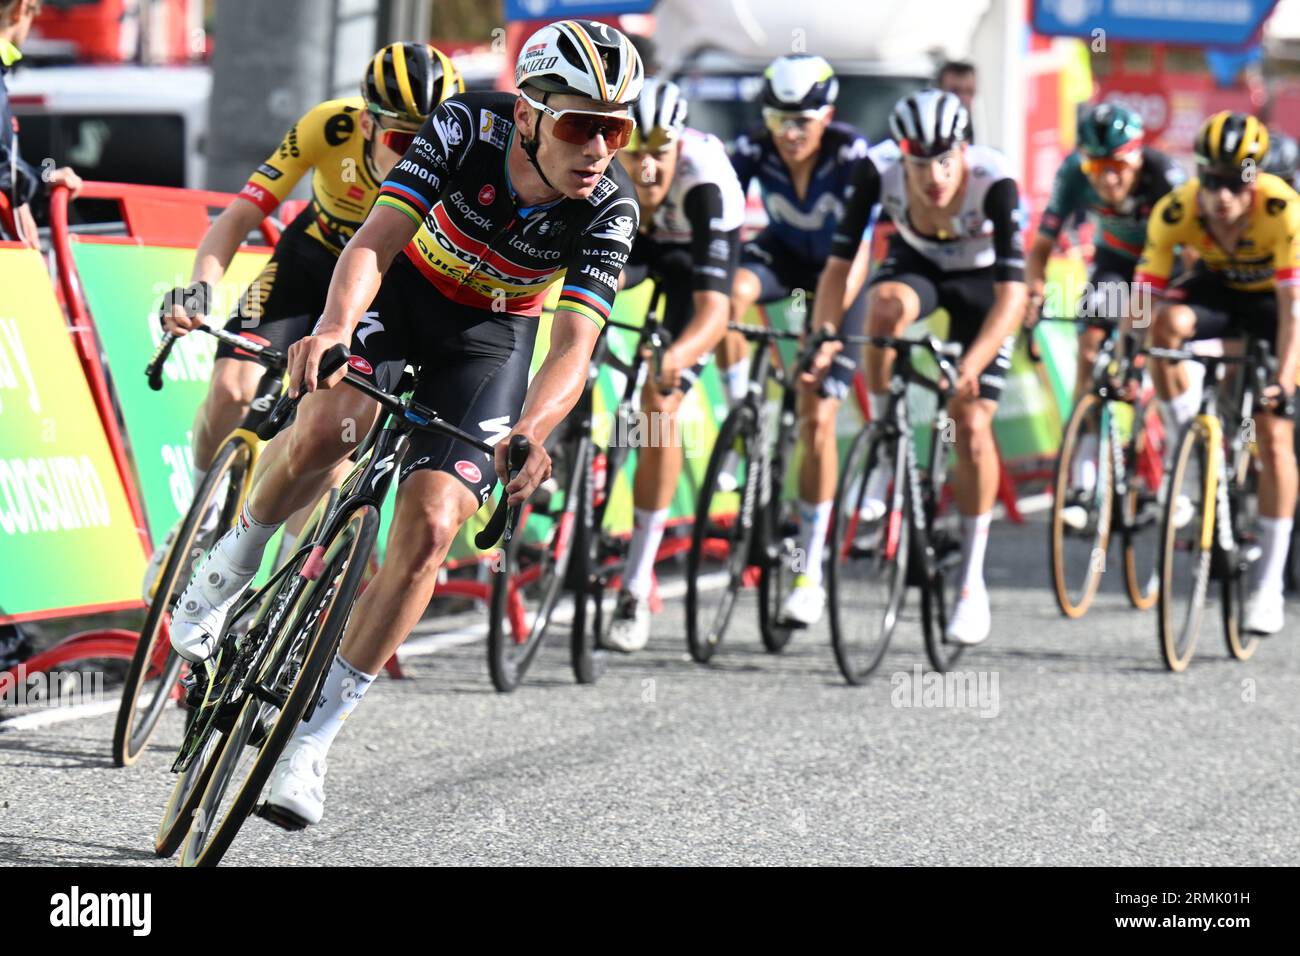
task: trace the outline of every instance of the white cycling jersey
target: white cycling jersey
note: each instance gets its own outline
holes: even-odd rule
[[[660,243],[690,243],[695,232],[685,210],[686,196],[698,186],[715,185],[721,192],[721,213],[709,224],[712,232],[728,232],[740,228],[744,221],[745,199],[725,145],[715,136],[688,128],[683,131],[678,147],[679,153],[674,179],[663,202],[655,214],[650,237]]]

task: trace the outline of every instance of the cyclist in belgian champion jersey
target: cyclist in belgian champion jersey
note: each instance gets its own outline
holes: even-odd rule
[[[383,180],[402,157],[419,127],[442,100],[465,87],[452,61],[431,45],[397,42],[378,51],[367,65],[360,96],[323,102],[304,115],[288,132],[275,151],[252,174],[239,195],[213,223],[196,252],[191,286],[170,293],[171,309],[163,318],[165,330],[182,335],[206,321],[213,285],[221,280],[244,237],[281,203],[303,176],[312,171],[310,203],[284,231],[269,261],[245,293],[225,329],[260,340],[282,351],[308,333],[323,309],[332,270],[343,247],[370,210]],[[198,487],[223,439],[245,416],[263,370],[253,359],[222,343],[218,348],[208,394],[196,414],[193,431],[194,487]],[[146,600],[180,521],[152,555],[145,577]],[[286,530],[282,553],[293,546],[294,522]],[[208,516],[215,523],[218,508]]]
[[[844,195],[854,169],[867,153],[868,142],[853,126],[833,120],[838,81],[826,60],[818,56],[794,55],[777,58],[766,70],[762,98],[764,128],[738,137],[732,159],[744,189],[757,177],[770,224],[742,248],[741,266],[732,289],[732,319],[739,321],[754,303],[769,303],[798,293],[811,298],[830,254],[833,235],[844,214]],[[781,616],[785,622],[803,627],[818,621],[824,609],[820,555],[827,528],[838,454],[833,425],[840,403],[851,389],[857,365],[848,352],[836,355],[829,374],[813,389],[808,382],[800,383],[804,448],[799,485],[800,546],[810,558],[783,602]],[[748,386],[749,344],[735,332],[726,338],[718,353],[732,402],[740,400]],[[844,334],[859,335],[866,315],[867,292],[862,280],[868,267],[869,247],[864,243],[854,264],[856,294],[842,305]],[[731,480],[730,466],[723,473]]]
[[[899,100],[889,122],[895,141],[875,145],[855,172],[846,211],[818,287],[814,317],[817,326],[837,326],[851,266],[873,208],[880,203],[897,228],[884,261],[869,281],[868,334],[898,336],[913,322],[943,306],[950,318],[949,337],[964,346],[955,396],[948,409],[956,425],[955,495],[963,530],[961,592],[948,623],[948,638],[960,644],[983,642],[990,630],[989,600],[983,577],[983,558],[1000,472],[991,424],[1010,364],[1011,348],[1026,302],[1018,188],[1003,157],[993,148],[966,145],[968,114],[955,94],[926,89]],[[873,420],[886,410],[893,352],[868,346],[864,368]],[[872,471],[861,507],[864,517],[878,519],[883,513],[891,466],[886,463]],[[840,344],[828,343],[820,350],[811,374],[825,376]]]
[[[1297,323],[1300,301],[1300,197],[1283,179],[1259,170],[1269,149],[1268,132],[1255,116],[1223,111],[1206,120],[1195,140],[1198,176],[1163,197],[1152,212],[1143,254],[1135,273],[1136,282],[1149,283],[1159,297],[1149,335],[1155,346],[1176,350],[1189,340],[1251,335],[1269,342],[1279,365],[1276,378],[1264,391],[1265,404],[1254,423],[1262,467],[1258,485],[1260,557],[1252,566],[1242,620],[1245,631],[1266,635],[1278,634],[1284,626],[1284,574],[1297,497],[1297,465],[1294,447],[1294,394],[1300,347]],[[1167,418],[1179,432],[1198,414],[1201,399],[1182,362],[1154,360],[1151,376]],[[1196,266],[1170,282],[1177,248],[1192,247],[1200,254]]]
[[[639,448],[633,486],[634,524],[623,586],[604,644],[627,653],[645,647],[650,632],[649,598],[653,566],[684,460],[678,420],[681,402],[726,331],[731,290],[739,249],[739,233],[744,214],[744,196],[721,140],[686,127],[687,103],[676,83],[648,78],[634,109],[638,130],[618,159],[636,186],[642,224],[622,278],[625,288],[651,277],[665,291],[664,326],[674,339],[641,391],[643,412],[650,418],[654,440]]]
[[[1086,210],[1096,227],[1095,253],[1090,281],[1076,309],[1081,319],[1096,317],[1118,321],[1130,315],[1137,302],[1132,283],[1134,271],[1145,241],[1148,216],[1158,200],[1186,179],[1180,167],[1165,155],[1143,144],[1143,124],[1138,114],[1120,105],[1103,103],[1085,111],[1079,118],[1077,134],[1078,148],[1058,169],[1050,199],[1027,257],[1026,282],[1030,293],[1025,323],[1035,323],[1044,300],[1046,267],[1056,240],[1063,226],[1082,210]],[[1085,325],[1079,336],[1074,398],[1076,402],[1088,387],[1105,332],[1102,327]],[[1098,435],[1085,433],[1080,440],[1080,452],[1076,457],[1078,473],[1070,477],[1074,492],[1087,493],[1095,481]],[[1086,518],[1086,510],[1073,504],[1062,512],[1067,523],[1081,527]]]
[[[404,462],[385,562],[357,602],[315,711],[290,742],[272,777],[269,802],[308,824],[322,816],[325,755],[341,724],[428,606],[443,559],[461,527],[490,495],[496,474],[504,476],[507,440],[516,433],[530,439],[530,458],[506,490],[511,505],[522,503],[550,471],[544,440],[580,397],[599,330],[610,310],[617,281],[638,228],[635,190],[613,158],[635,128],[629,109],[644,82],[641,61],[623,33],[599,22],[570,19],[542,27],[523,45],[514,74],[520,93],[461,93],[438,106],[381,188],[375,207],[339,257],[322,315],[312,333],[289,348],[291,395],[306,392],[292,426],[268,444],[241,520],[207,556],[180,600],[172,630],[172,645],[190,661],[207,661],[229,611],[259,564],[266,543],[281,521],[320,495],[326,478],[377,418],[377,404],[358,390],[335,386],[345,370],[318,381],[320,357],[335,344],[351,344],[350,370],[392,390],[408,361],[419,370],[415,399],[454,425],[496,444],[496,458],[425,432],[413,439]],[[529,383],[538,319],[549,287],[564,272],[547,355]]]

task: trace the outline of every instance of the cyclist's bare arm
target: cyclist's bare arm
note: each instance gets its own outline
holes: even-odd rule
[[[511,504],[521,504],[550,473],[550,459],[543,446],[551,432],[573,408],[585,387],[589,366],[600,329],[588,316],[561,308],[554,316],[548,353],[528,388],[521,414],[511,433],[523,435],[530,440],[530,454],[524,469],[506,488]],[[498,474],[504,481],[508,437],[497,444],[495,462]]]
[[[203,282],[214,284],[220,281],[244,238],[261,223],[265,215],[256,205],[240,196],[227,206],[213,223],[203,238],[196,253],[191,279],[192,283]],[[165,329],[180,335],[202,324],[204,316],[189,318],[181,304],[176,304],[164,321]]]
[[[354,328],[378,292],[383,276],[395,257],[413,237],[419,226],[406,215],[388,206],[376,205],[360,228],[346,245],[333,272],[324,311],[313,333],[293,344],[289,350],[290,395],[296,397],[302,389],[311,391],[320,386],[327,387],[342,379],[347,369],[341,369],[326,383],[317,382],[317,373],[321,355],[335,344],[350,344]]]
[[[1276,293],[1278,302],[1277,356],[1279,361],[1278,382],[1288,394],[1295,388],[1297,369],[1300,364],[1300,337],[1297,333],[1298,327],[1298,319],[1297,312],[1300,308],[1300,290],[1295,285],[1277,285]]]
[[[712,290],[697,290],[692,293],[694,309],[693,316],[673,345],[673,350],[683,357],[683,367],[690,367],[707,352],[712,350],[725,333],[730,314],[730,299],[726,294]]]

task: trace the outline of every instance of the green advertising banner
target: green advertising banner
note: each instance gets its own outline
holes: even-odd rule
[[[191,434],[195,413],[208,389],[217,342],[209,335],[188,335],[178,342],[164,368],[164,388],[156,393],[149,389],[143,370],[163,335],[156,314],[161,297],[174,286],[187,283],[194,260],[194,249],[77,242],[72,246],[86,301],[103,346],[114,389],[119,401],[137,472],[151,536],[157,543],[188,507],[193,494]],[[214,288],[213,317],[224,317],[232,311],[244,287],[255,278],[268,257],[264,254],[237,253],[224,280]]]
[[[0,622],[34,618],[50,612],[88,612],[137,606],[145,556],[128,501],[42,257],[30,249],[0,249],[0,404]]]

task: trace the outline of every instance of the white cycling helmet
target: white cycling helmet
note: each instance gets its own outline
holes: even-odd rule
[[[908,95],[897,102],[890,116],[890,131],[902,151],[910,156],[931,157],[944,153],[969,139],[969,114],[955,93],[926,89]]]
[[[632,108],[632,114],[637,126],[626,148],[633,151],[645,149],[656,152],[679,140],[686,123],[688,104],[679,86],[671,81],[652,77],[645,80],[640,95]]]
[[[765,79],[762,96],[762,107],[791,112],[818,110],[834,104],[838,93],[838,82],[829,63],[821,56],[801,54],[779,57],[770,64],[764,74]]]
[[[587,19],[567,19],[547,25],[533,34],[520,50],[515,73],[516,87],[530,86],[544,93],[571,94],[588,97],[607,104],[630,104],[640,95],[644,79],[643,65],[638,53],[628,38],[613,26]]]

